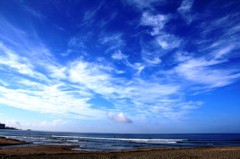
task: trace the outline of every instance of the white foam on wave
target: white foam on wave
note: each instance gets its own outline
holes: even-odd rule
[[[75,143],[79,142],[79,140],[73,139],[71,140],[67,140],[65,141]]]
[[[70,139],[74,139],[76,142],[76,139],[81,140],[103,140],[120,141],[134,142],[139,143],[146,143],[163,144],[171,144],[178,143],[176,142],[187,140],[185,139],[148,139],[132,138],[108,138],[92,137],[88,137],[72,136],[64,136],[52,135],[53,138],[68,138],[70,141]]]

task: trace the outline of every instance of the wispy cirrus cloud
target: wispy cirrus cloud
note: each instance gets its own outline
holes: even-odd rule
[[[70,62],[67,66],[55,65],[47,62],[42,69],[46,69],[45,80],[41,82],[37,80],[35,82],[30,80],[29,77],[39,79],[38,74],[42,74],[33,67],[36,64],[31,62],[25,67],[31,70],[32,74],[27,73],[28,77],[21,77],[22,74],[26,74],[20,69],[13,68],[17,70],[14,70],[21,75],[15,75],[18,80],[16,84],[3,85],[0,90],[1,94],[0,103],[18,108],[45,113],[67,115],[72,113],[77,114],[76,118],[101,118],[106,115],[106,112],[115,112],[113,111],[124,112],[127,106],[131,106],[136,112],[142,113],[144,107],[145,113],[151,111],[153,103],[162,103],[172,95],[176,94],[179,90],[179,86],[175,86],[171,84],[160,84],[156,81],[146,81],[139,78],[133,79],[130,81],[124,78],[114,76],[115,70],[109,65],[103,65],[96,62],[88,62],[81,60],[77,60],[73,62]],[[101,94],[106,99],[110,101],[114,104],[114,108],[106,109],[100,109],[92,108],[92,105],[88,101],[96,95],[94,94]],[[2,43],[3,52],[11,52],[12,56],[13,57],[18,55],[8,49]],[[166,109],[165,116],[170,115],[171,118],[175,109]],[[125,118],[120,114],[120,116],[116,116],[115,121],[121,121]],[[8,58],[13,61],[15,66],[18,61],[14,61],[14,59]],[[126,117],[126,122],[131,120]],[[18,86],[17,90],[11,87],[15,87]],[[1,67],[5,64],[1,63]],[[2,80],[7,83],[9,81]],[[17,57],[21,59],[22,57]]]
[[[164,34],[157,36],[156,39],[157,42],[162,49],[167,49],[165,50],[172,49],[173,49],[177,47],[181,44],[181,40],[173,35],[167,34]]]
[[[81,116],[90,116],[90,112],[94,112],[88,107],[90,106],[87,102],[92,94],[88,93],[87,88],[81,88],[77,86],[72,85],[69,83],[62,82],[59,80],[63,80],[67,77],[65,68],[60,65],[58,66],[53,63],[45,63],[45,65],[39,65],[39,63],[47,61],[36,61],[32,62],[26,57],[21,57],[17,54],[8,48],[2,43],[0,48],[1,52],[1,56],[0,57],[2,62],[0,64],[2,72],[11,72],[8,78],[2,80],[4,83],[8,83],[8,85],[3,85],[0,90],[1,94],[0,103],[6,105],[23,109],[45,113],[56,114],[66,114],[71,113],[70,108],[74,108],[74,112],[75,112]],[[9,83],[11,78],[14,77],[18,82],[13,83]],[[38,71],[39,67],[44,70],[46,70],[44,74]],[[98,114],[100,115],[101,110]]]
[[[169,16],[165,15],[157,14],[155,15],[148,12],[144,12],[142,16],[141,23],[141,25],[151,27],[152,31],[150,33],[155,39],[157,44],[163,49],[172,49],[179,46],[181,41],[181,40],[174,35],[170,33],[166,32],[165,28],[164,28],[166,23],[169,21]]]
[[[195,0],[184,0],[182,1],[180,6],[177,10],[187,23],[190,24],[192,22],[194,15],[193,16],[192,11],[191,9],[193,5],[194,1]]]
[[[83,18],[82,17],[82,21],[81,25],[88,25],[93,23],[94,22],[94,18],[98,12],[103,6],[105,3],[105,1],[102,1],[93,8],[85,12]]]
[[[45,19],[46,18],[43,14],[36,10],[26,5],[22,5],[21,7],[28,13],[32,14],[31,15],[36,17],[40,19]]]
[[[161,4],[165,4],[166,2],[166,0],[147,0],[149,1],[141,0],[123,0],[123,3],[127,2],[128,4],[133,6],[141,10],[146,9],[150,9],[154,7],[154,5],[161,3]]]
[[[194,41],[195,46],[199,49],[195,50],[199,53],[198,57],[193,56],[196,54],[187,52],[177,53],[177,61],[180,62],[176,68],[175,66],[175,71],[182,77],[197,84],[201,84],[203,85],[202,89],[206,89],[226,86],[238,80],[240,71],[238,68],[238,64],[236,65],[228,65],[232,58],[239,57],[237,51],[239,48],[238,42],[239,35],[238,33],[239,23],[233,20],[234,16],[236,18],[238,14],[234,13],[230,13],[223,17],[216,17],[210,21],[202,21],[198,23],[197,29],[199,30],[200,38]],[[202,18],[206,18],[210,15],[197,15]],[[215,32],[215,37],[213,38],[212,36]],[[189,6],[185,8],[190,8]]]
[[[125,44],[125,42],[122,37],[123,35],[123,33],[117,33],[109,34],[102,32],[102,34],[99,39],[98,42],[103,46],[107,48],[105,52],[108,53],[112,51],[115,51],[121,49]]]
[[[84,37],[79,38],[81,37],[73,37],[69,40],[68,45],[68,47],[83,48],[85,48],[85,44],[83,43],[87,40],[87,36],[82,36]]]
[[[17,73],[23,74],[37,79],[46,81],[47,80],[46,76],[38,72],[36,72],[34,71],[34,67],[28,59],[29,58],[23,57],[21,57],[15,53],[11,50],[6,47],[1,43],[0,44],[0,49],[1,53],[0,58],[0,65],[4,66],[6,68],[1,68],[4,70],[8,72],[11,70],[15,71]]]
[[[216,67],[225,61],[218,61],[213,59],[209,60],[204,58],[191,58],[179,64],[175,69],[176,73],[185,78],[188,80],[205,85],[208,88],[220,87],[231,84],[233,82],[238,79],[239,79],[240,75],[240,73],[238,69],[224,69],[222,68],[220,69]]]
[[[162,30],[164,26],[167,21],[168,17],[165,15],[158,14],[156,15],[152,14],[149,12],[144,12],[141,19],[141,25],[148,26],[152,27],[152,31],[150,33],[152,36],[159,35]]]
[[[112,59],[117,60],[123,60],[127,58],[128,58],[128,56],[122,53],[121,50],[117,50],[113,55],[112,53]]]
[[[153,37],[153,41],[147,42],[146,43],[142,42],[142,55],[143,59],[147,64],[147,66],[151,67],[151,66],[160,64],[162,60],[161,59],[162,56],[166,54],[173,49],[179,47],[181,44],[181,39],[177,37],[173,34],[172,33],[168,33],[165,28],[166,23],[170,20],[170,17],[167,15],[158,14],[154,14],[149,11],[145,12],[143,12],[141,19],[141,25],[150,27],[151,31],[147,33],[149,34]]]
[[[14,107],[27,110],[58,115],[67,115],[73,113],[79,114],[76,116],[71,116],[75,118],[92,118],[94,117],[90,114],[94,112],[94,110],[88,109],[90,105],[86,102],[89,100],[89,97],[84,96],[78,91],[64,90],[64,88],[60,88],[60,86],[56,85],[47,86],[36,83],[36,86],[29,85],[25,85],[24,88],[15,89],[2,87],[0,89],[1,94],[0,103],[3,104]],[[104,112],[99,111],[96,115],[100,116]]]
[[[144,69],[145,68],[145,64],[143,63],[137,63],[139,62],[133,63],[129,62],[128,56],[129,58],[129,56],[124,54],[121,50],[117,50],[116,52],[112,54],[112,59],[115,60],[121,61],[123,64],[137,72],[134,74],[139,76]]]

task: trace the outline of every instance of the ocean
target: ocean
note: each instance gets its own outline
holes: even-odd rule
[[[29,131],[17,130],[0,130],[0,136],[30,142],[34,145],[79,145],[79,147],[74,150],[94,151],[109,150],[119,150],[139,148],[187,148],[194,147],[229,146],[240,146],[240,134],[177,134],[122,134],[100,133],[80,133],[58,132]]]

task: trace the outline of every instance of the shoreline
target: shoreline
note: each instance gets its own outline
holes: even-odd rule
[[[12,139],[4,137],[0,137],[0,146],[9,146],[18,145],[31,144],[27,142],[14,139]]]
[[[99,159],[108,159],[112,158],[117,159],[150,159],[154,158],[165,159],[177,159],[175,158],[182,159],[201,159],[205,158],[214,159],[224,159],[228,158],[235,159],[240,159],[240,146],[236,147],[209,147],[187,148],[146,148],[126,150],[102,151],[83,151],[73,150],[71,149],[76,148],[80,146],[47,145],[39,146],[33,146],[28,143],[8,138],[0,137],[0,146],[11,145],[16,145],[16,147],[0,147],[0,158],[34,158],[38,159],[42,158],[45,159],[58,158],[69,159],[82,158],[86,159],[90,158]]]

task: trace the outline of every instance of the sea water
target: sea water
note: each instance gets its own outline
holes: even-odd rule
[[[240,134],[123,134],[101,133],[81,133],[59,132],[53,132],[33,131],[11,130],[0,130],[0,136],[15,139],[32,143],[32,145],[77,145],[77,148],[75,150],[95,151],[100,150],[118,150],[140,148],[181,148],[198,147],[221,146],[240,146]]]

